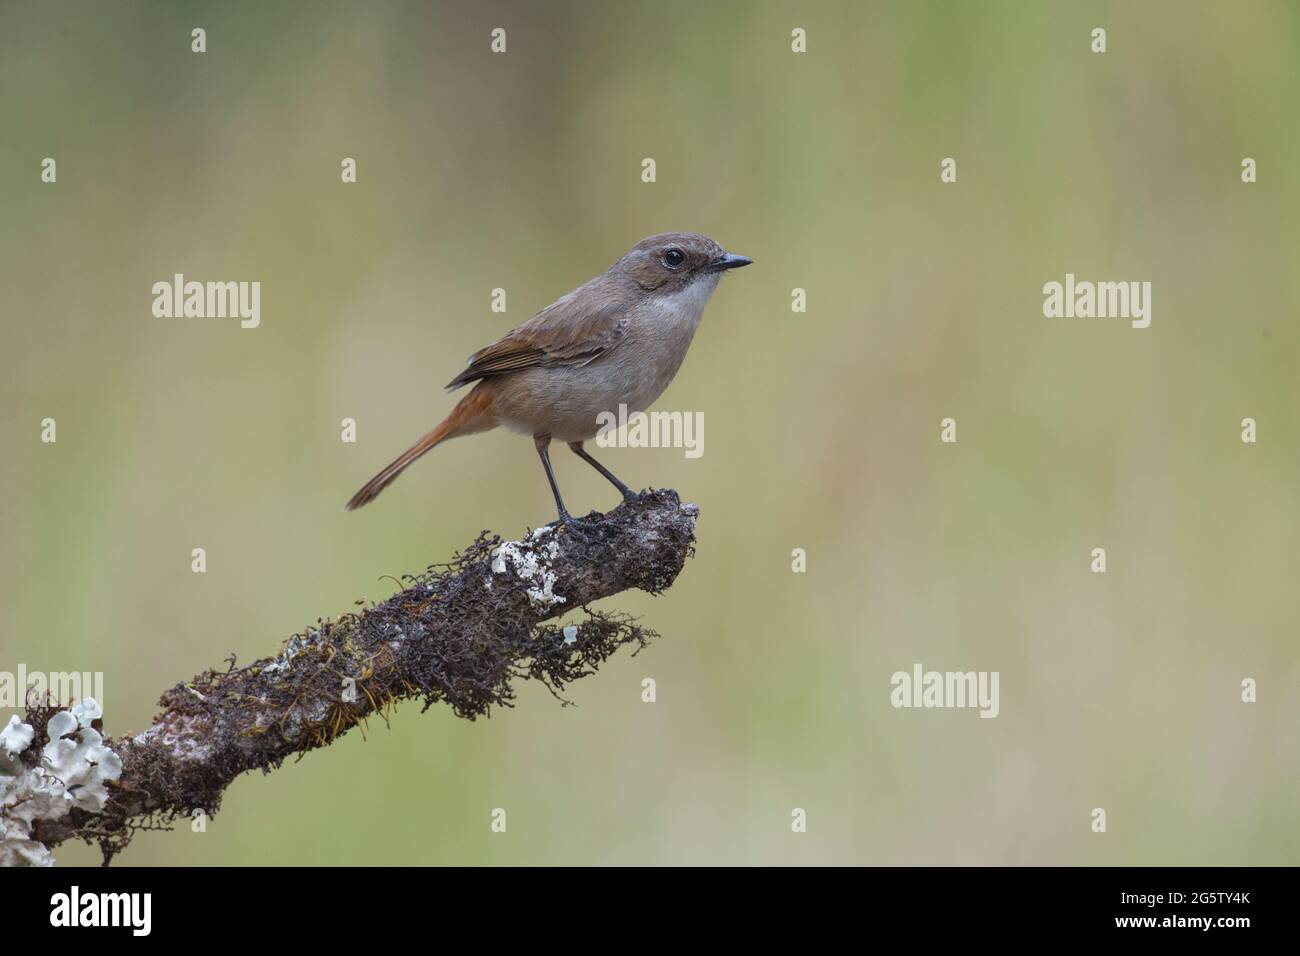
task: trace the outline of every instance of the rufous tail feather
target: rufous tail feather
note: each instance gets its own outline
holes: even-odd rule
[[[368,481],[351,499],[346,506],[347,510],[354,510],[368,503],[376,497],[410,465],[440,443],[450,438],[485,431],[496,426],[490,382],[482,381],[458,403],[446,419]]]

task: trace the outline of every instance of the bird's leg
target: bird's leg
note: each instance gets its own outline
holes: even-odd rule
[[[535,445],[546,472],[549,483],[555,499],[559,515],[559,522],[566,529],[582,538],[589,538],[595,530],[596,525],[578,519],[571,516],[564,504],[550,463],[548,448],[550,441],[550,436],[535,436]]]
[[[625,501],[631,501],[637,498],[636,493],[584,450],[583,441],[569,442],[570,449],[593,467],[619,490]]]
[[[554,496],[561,524],[571,524],[572,518],[564,503],[550,463],[548,448],[551,439],[549,435],[536,435],[535,440],[535,446],[545,470],[547,478]]]

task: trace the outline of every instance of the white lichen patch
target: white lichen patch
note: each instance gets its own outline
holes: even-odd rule
[[[287,671],[291,662],[301,653],[310,648],[318,647],[323,639],[318,631],[313,629],[302,635],[295,634],[286,642],[283,651],[261,669],[264,674],[276,674]]]
[[[5,774],[8,761],[16,760],[16,756],[26,750],[34,738],[34,729],[29,725],[22,723],[17,716],[12,715],[8,724],[0,733],[0,774]],[[12,776],[16,771],[7,774]]]
[[[559,543],[554,540],[541,544],[542,533],[553,531],[545,527],[533,532],[527,541],[509,541],[502,544],[494,551],[491,566],[493,574],[504,574],[512,570],[517,578],[529,585],[526,592],[531,605],[543,609],[566,602],[565,596],[555,594],[553,589],[557,577],[551,566],[560,551]]]
[[[88,697],[73,706],[70,711],[73,716],[77,718],[80,726],[84,728],[90,727],[93,721],[103,718],[103,709],[96,700]]]
[[[156,724],[135,736],[132,741],[139,746],[155,743],[168,749],[171,757],[179,761],[203,762],[211,758],[213,749],[207,742],[212,738],[212,731],[205,719],[197,716],[185,716],[169,715],[165,723]]]
[[[28,768],[19,758],[34,740],[34,728],[13,716],[0,735],[0,866],[36,865],[51,866],[54,860],[48,848],[30,836],[35,822],[60,819],[74,807],[93,813],[101,813],[109,798],[106,783],[120,778],[122,766],[120,757],[106,745],[91,723],[103,716],[97,701],[87,697],[72,709],[54,713],[46,728],[49,740],[41,752],[38,765]]]

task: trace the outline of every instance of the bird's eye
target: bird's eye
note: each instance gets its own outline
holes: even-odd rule
[[[664,262],[671,267],[680,267],[685,261],[686,257],[683,251],[677,248],[670,248],[664,254]]]

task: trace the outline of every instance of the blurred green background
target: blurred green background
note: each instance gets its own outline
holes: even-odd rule
[[[1295,574],[1300,553],[1297,226],[1300,209],[1300,7],[1293,3],[45,3],[0,3],[0,449],[0,670],[103,670],[109,734],[147,727],[160,691],[233,653],[252,661],[307,623],[392,591],[382,576],[422,569],[490,528],[512,537],[555,516],[531,442],[501,431],[443,446],[361,513],[341,510],[355,488],[451,408],[442,387],[474,352],[656,231],[698,229],[757,262],[724,280],[662,408],[705,413],[705,456],[668,449],[605,450],[600,457],[630,484],[674,487],[701,507],[698,554],[666,596],[624,595],[606,604],[642,615],[663,639],[572,687],[564,709],[541,686],[521,685],[518,706],[474,723],[414,705],[272,775],[240,778],[206,832],[142,833],[119,864],[444,863],[1294,864],[1300,861],[1300,664]],[[892,709],[889,676],[918,662],[937,670],[1000,670],[1002,715]],[[151,285],[178,271],[193,279],[262,282],[261,323],[153,318]],[[1153,325],[1042,317],[1043,282],[1083,279],[1152,281]],[[563,449],[558,474],[574,512],[614,507],[616,493]],[[99,862],[95,849],[63,846],[60,863]],[[1091,548],[1108,549],[1109,573],[1089,573]],[[359,183],[340,183],[341,158],[358,159]],[[1239,441],[1244,416],[1258,419],[1259,444]],[[939,183],[942,158],[958,159],[958,183]],[[508,53],[489,53],[489,31],[507,29]],[[960,441],[941,445],[938,423],[951,415]],[[1259,681],[1259,703],[1239,701],[1243,677]],[[1108,53],[1089,52],[1094,26],[1108,29]],[[508,833],[489,832],[492,808],[508,810]],[[193,547],[207,548],[208,573],[190,573]],[[1091,808],[1107,809],[1108,833],[1090,832]],[[58,444],[39,442],[44,417],[57,419]],[[358,443],[339,441],[344,416],[358,420]],[[508,289],[507,315],[488,309],[496,286]],[[808,833],[790,833],[793,807],[808,811]],[[1245,156],[1258,160],[1259,183],[1240,182]],[[45,156],[58,160],[56,185],[39,182]],[[207,54],[189,51],[194,26],[207,29]],[[807,289],[808,313],[791,313],[792,288]],[[807,30],[808,53],[790,52],[792,28]],[[658,702],[640,702],[642,678],[657,679]],[[658,182],[641,183],[641,158],[657,160]],[[791,549],[807,549],[807,573],[791,573]]]

